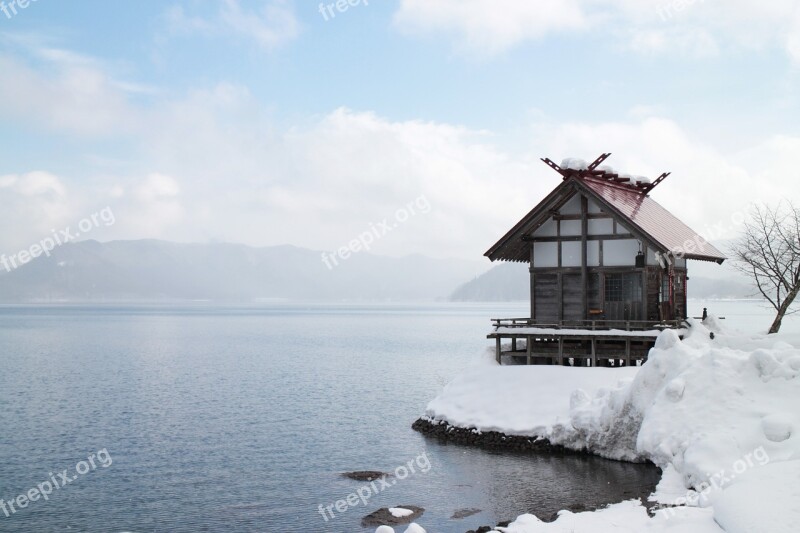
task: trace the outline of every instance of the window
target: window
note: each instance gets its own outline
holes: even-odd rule
[[[623,301],[623,274],[607,274],[605,277],[605,301],[612,302],[616,302]]]
[[[605,302],[642,302],[642,276],[637,273],[625,273],[623,274],[605,274]]]

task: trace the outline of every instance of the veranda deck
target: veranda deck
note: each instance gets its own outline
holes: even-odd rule
[[[652,322],[648,321],[564,321],[557,323],[541,322],[527,318],[492,319],[494,330],[487,337],[496,341],[496,360],[500,364],[503,356],[510,356],[516,362],[570,366],[627,366],[640,365],[645,361],[659,334],[665,329],[677,329],[682,338],[683,321]],[[510,350],[503,350],[503,340],[510,340]],[[524,346],[520,346],[520,340],[524,341]]]

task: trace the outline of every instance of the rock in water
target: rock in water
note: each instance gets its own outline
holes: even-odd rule
[[[383,525],[393,526],[409,524],[413,522],[423,515],[425,509],[415,506],[403,505],[392,509],[404,509],[412,512],[411,513],[401,517],[396,516],[391,512],[390,508],[382,508],[364,517],[361,523],[363,527],[371,527]],[[397,513],[401,515],[406,513]]]
[[[450,519],[456,520],[466,518],[481,512],[481,509],[470,508],[465,509],[460,509],[454,512]]]
[[[352,472],[348,472],[342,473],[342,476],[358,481],[370,482],[381,478],[385,476],[389,476],[390,474],[377,471],[354,471]]]

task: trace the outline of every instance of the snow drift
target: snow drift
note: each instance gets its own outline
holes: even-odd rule
[[[693,321],[682,341],[674,330],[661,334],[645,365],[638,369],[588,369],[549,367],[499,367],[464,373],[429,404],[426,415],[434,421],[524,435],[536,435],[572,449],[587,449],[607,458],[630,461],[651,461],[664,470],[664,477],[653,499],[660,502],[695,507],[678,511],[667,508],[651,519],[640,504],[613,506],[602,513],[565,514],[554,524],[545,524],[526,514],[506,532],[551,531],[550,525],[582,531],[604,531],[596,521],[624,513],[629,520],[647,519],[647,529],[693,531],[792,531],[800,517],[798,474],[800,470],[800,353],[798,340],[784,335],[743,335],[725,331],[712,317],[705,322]],[[594,522],[595,529],[581,525]],[[630,531],[610,527],[609,531]]]

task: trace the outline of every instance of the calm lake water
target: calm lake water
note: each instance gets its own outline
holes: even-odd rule
[[[488,317],[528,315],[524,304],[488,305],[451,304],[366,306],[283,305],[251,307],[212,307],[202,304],[186,306],[0,306],[0,497],[7,502],[45,482],[58,484],[63,470],[74,481],[6,517],[0,508],[0,531],[247,531],[362,532],[361,517],[384,506],[417,505],[427,509],[420,523],[432,532],[460,532],[532,512],[544,516],[578,502],[592,507],[634,495],[654,480],[654,469],[591,458],[531,456],[488,452],[427,441],[409,427],[446,383],[487,348]],[[425,452],[431,463],[428,472],[412,474],[326,523],[318,511],[364,486],[339,474],[351,470],[393,471]],[[730,322],[752,327],[757,315],[769,325],[768,313],[753,303],[723,303]],[[460,508],[479,508],[483,512],[462,520],[449,519]],[[703,303],[694,301],[691,313],[701,313]],[[712,312],[724,306],[712,302]]]

